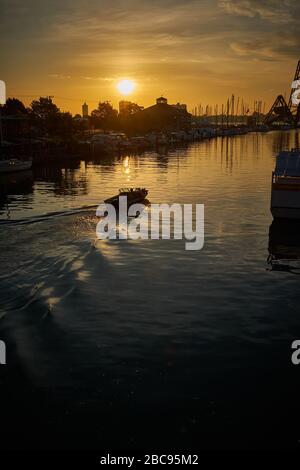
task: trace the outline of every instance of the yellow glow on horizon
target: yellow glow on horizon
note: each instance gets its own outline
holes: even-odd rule
[[[133,80],[124,79],[117,83],[117,88],[121,94],[126,95],[130,95],[128,94],[132,93],[136,86],[135,82],[131,81]]]

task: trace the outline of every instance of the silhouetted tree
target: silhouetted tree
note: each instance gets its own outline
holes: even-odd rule
[[[130,134],[134,133],[134,121],[133,117],[137,115],[141,112],[144,108],[135,103],[131,102],[127,101],[129,102],[122,102],[124,103],[121,109],[120,110],[118,118],[119,122],[119,128],[126,132],[126,133]]]
[[[131,102],[126,102],[126,106],[124,106],[122,110],[120,110],[119,116],[125,117],[128,116],[133,115],[143,110],[144,108],[135,103]]]
[[[80,114],[76,114],[73,118],[73,128],[76,134],[80,134],[83,135],[85,130],[86,132],[89,128],[89,120],[87,119],[83,119],[81,115]]]
[[[54,104],[51,97],[41,97],[37,100],[32,101],[31,106],[31,111],[34,118],[41,119],[45,120],[49,118],[49,116],[57,115],[60,111],[58,107]]]
[[[8,116],[14,116],[27,115],[28,111],[24,105],[21,101],[15,98],[8,98],[5,105],[2,106],[2,114]]]
[[[29,121],[28,116],[28,111],[24,105],[21,101],[15,98],[8,98],[5,104],[1,107],[0,112],[3,116],[2,129],[2,135],[6,140],[11,141],[18,140],[29,135],[30,131]]]
[[[118,126],[117,112],[108,101],[104,102],[99,102],[97,110],[92,111],[90,121],[91,124],[94,128],[107,130],[108,129],[116,129]]]
[[[53,120],[53,126],[52,130],[54,134],[64,139],[71,139],[73,135],[74,131],[73,120],[72,115],[68,112],[60,112]]]
[[[51,136],[55,136],[60,137],[66,139],[71,138],[74,129],[72,115],[66,112],[60,112],[60,110],[53,102],[51,97],[40,97],[39,100],[34,100],[31,104],[31,115],[32,123],[41,133],[45,133]]]

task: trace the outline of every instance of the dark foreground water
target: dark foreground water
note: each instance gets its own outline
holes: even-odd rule
[[[87,162],[72,161],[1,179],[0,204],[0,337],[7,345],[7,366],[0,365],[1,446],[6,448],[117,449],[169,450],[271,447],[299,447],[299,407],[300,367],[291,364],[291,342],[300,337],[300,295],[297,258],[298,230],[281,224],[271,228],[271,251],[278,259],[273,265],[267,264],[271,216],[269,210],[271,173],[276,151],[294,145],[294,133],[255,134],[194,144],[188,148]],[[205,245],[202,251],[185,251],[183,241],[96,241],[94,211],[87,210],[71,215],[72,209],[99,203],[119,188],[127,185],[148,187],[150,202],[205,203]],[[290,234],[296,234],[290,244]]]

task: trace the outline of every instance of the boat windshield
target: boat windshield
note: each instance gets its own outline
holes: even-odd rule
[[[143,189],[139,188],[121,188],[120,190],[119,188],[119,193],[122,194],[126,193],[137,192],[144,191]]]
[[[295,176],[300,177],[300,154],[299,150],[295,150],[289,151],[283,151],[278,154],[276,162],[275,176]]]

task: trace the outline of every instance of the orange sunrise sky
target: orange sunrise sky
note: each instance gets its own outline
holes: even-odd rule
[[[252,106],[254,100],[263,100],[269,106],[279,93],[289,93],[297,61],[300,57],[299,4],[296,0],[155,0],[150,1],[142,0],[93,0],[37,1],[1,0],[1,79],[6,82],[8,96],[20,98],[26,105],[39,96],[53,95],[55,103],[63,110],[80,114],[82,102],[87,101],[90,111],[96,107],[99,101],[110,100],[116,108],[122,96],[116,85],[123,79],[132,80],[137,86],[126,98],[145,106],[153,104],[156,97],[162,94],[171,102],[182,102],[188,104],[189,109],[199,104],[223,104],[232,93],[242,98]]]

